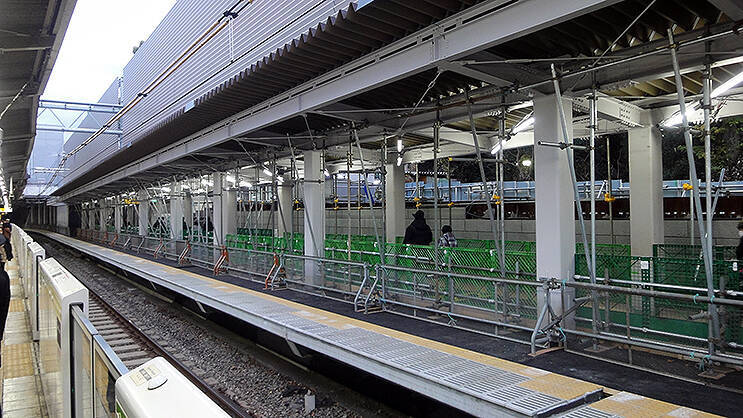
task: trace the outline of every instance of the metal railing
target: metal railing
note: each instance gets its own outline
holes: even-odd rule
[[[625,246],[605,246],[597,256],[598,285],[589,285],[582,257],[576,257],[576,275],[572,281],[536,280],[536,256],[529,250],[507,252],[506,277],[500,277],[498,258],[490,249],[441,249],[437,255],[432,248],[386,243],[385,264],[381,264],[375,242],[355,241],[349,251],[347,241],[329,240],[324,258],[287,253],[278,248],[271,250],[243,248],[228,248],[229,256],[225,271],[273,287],[278,283],[300,291],[338,299],[354,304],[355,310],[367,312],[379,309],[541,347],[554,343],[567,344],[567,335],[626,345],[630,364],[633,348],[648,348],[675,354],[683,353],[704,365],[712,360],[735,365],[743,362],[743,296],[734,262],[717,259],[715,269],[716,299],[709,301],[702,297],[707,291],[700,284],[700,259],[693,257],[682,259],[630,256]],[[721,352],[710,352],[704,348],[709,340],[706,312],[708,302],[721,305],[724,341],[716,341]],[[211,244],[194,243],[190,259],[191,263],[212,269],[222,248]],[[567,315],[554,316],[547,304],[538,302],[546,282],[558,293],[563,307],[571,307]],[[596,290],[599,317],[594,331],[590,291]],[[173,249],[184,248],[185,242],[175,241]],[[166,253],[177,259],[178,253],[169,249]]]

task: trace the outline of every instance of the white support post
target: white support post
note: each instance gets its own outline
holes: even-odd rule
[[[184,218],[183,213],[183,201],[181,183],[175,182],[170,185],[170,224],[171,238],[179,240],[183,238],[183,222]]]
[[[67,204],[62,204],[56,207],[56,218],[57,226],[60,230],[57,232],[68,234],[69,232],[69,208]]]
[[[662,139],[659,131],[648,122],[644,127],[632,129],[628,131],[629,149],[630,205],[630,235],[631,253],[635,256],[653,256],[653,244],[663,243],[664,239],[663,182],[662,155]]]
[[[398,236],[404,236],[406,225],[407,216],[405,214],[405,180],[404,165],[398,166],[395,164],[386,164],[385,189],[385,213],[386,225],[385,223],[387,241],[391,243],[395,242]]]
[[[107,228],[106,227],[107,201],[106,203],[105,199],[100,199],[99,202],[99,210],[98,208],[99,216],[99,223],[98,227],[100,232],[106,232]]]
[[[225,173],[213,173],[213,180],[214,187],[213,196],[213,205],[214,245],[219,246],[226,245],[226,240],[227,234],[236,234],[236,214],[237,206],[236,191],[233,189],[228,189],[228,184]]]
[[[572,125],[568,124],[568,134],[571,138],[563,138],[560,115],[556,106],[556,97],[552,95],[534,99],[534,136],[535,140],[534,151],[536,194],[536,219],[537,279],[573,280],[574,270],[576,232],[574,190],[569,170],[566,151],[559,148],[537,145],[537,141],[556,142],[572,142]],[[547,297],[552,308],[557,315],[561,314],[563,308],[568,310],[574,298],[574,288],[565,288],[567,306],[563,306],[560,290],[552,291],[547,295],[542,287],[538,292],[538,312],[547,302]],[[564,110],[566,120],[572,120],[572,106],[570,100],[563,99],[561,105]],[[567,327],[574,327],[574,320],[571,315],[562,323]]]
[[[114,205],[114,223],[115,233],[117,234],[121,233],[123,226],[123,211],[125,210],[125,206],[123,206],[123,202],[120,196],[116,196],[113,203]]]
[[[324,178],[322,163],[322,153],[318,151],[305,151],[304,156],[304,204],[305,208],[304,223],[304,255],[324,258],[325,226],[325,201]],[[316,263],[308,261],[305,265],[305,277],[316,284],[321,280],[321,267]]]
[[[143,236],[147,236],[148,232],[149,222],[149,211],[150,207],[149,202],[149,198],[148,194],[146,190],[140,190],[137,195],[137,199],[139,203],[138,208],[138,223],[139,235]]]
[[[292,191],[293,185],[285,183],[277,186],[278,192],[278,202],[280,213],[283,214],[284,222],[277,222],[277,227],[276,236],[283,237],[287,234],[291,234],[293,232],[293,206]]]

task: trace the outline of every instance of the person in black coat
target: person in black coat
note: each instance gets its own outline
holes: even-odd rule
[[[743,260],[743,221],[740,221],[737,226],[739,239],[739,243],[736,250],[736,259],[740,261],[741,260]]]
[[[5,270],[5,262],[11,261],[13,257],[11,243],[10,244],[11,224],[3,222],[2,225],[2,234],[0,234],[0,247],[2,247],[0,258],[0,340],[2,340],[4,334],[4,330],[8,314],[11,296],[10,283],[10,279],[8,274]]]
[[[431,228],[427,224],[425,220],[425,216],[423,211],[419,210],[413,214],[414,220],[406,229],[403,244],[428,245],[432,242],[433,236]]]

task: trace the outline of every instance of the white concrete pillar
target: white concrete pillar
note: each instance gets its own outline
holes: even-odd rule
[[[398,236],[403,237],[405,233],[406,223],[409,220],[405,212],[405,179],[404,166],[398,166],[395,164],[387,164],[385,168],[386,169],[385,184],[385,192],[386,206],[385,211],[386,223],[385,227],[386,231],[387,242],[394,243]]]
[[[537,278],[572,280],[574,272],[575,244],[575,211],[573,185],[570,175],[566,151],[559,148],[537,145],[537,141],[556,142],[572,142],[572,123],[568,123],[568,138],[563,138],[561,123],[555,95],[534,98],[534,138],[535,142],[534,151],[536,194],[536,236]],[[551,307],[559,315],[562,307],[560,291],[552,291],[549,296]],[[567,121],[572,121],[572,106],[570,100],[563,100],[562,104]],[[541,288],[538,294],[538,305],[540,309],[545,305],[547,296]],[[566,300],[573,301],[574,290],[567,295]],[[566,326],[573,326],[567,322]]]
[[[293,231],[293,207],[292,190],[293,186],[289,184],[284,184],[282,185],[278,185],[278,205],[281,212],[276,214],[277,218],[277,229],[276,234],[278,237],[282,237],[286,234],[291,234]],[[284,221],[282,222],[280,214],[283,214]]]
[[[98,227],[99,231],[105,232],[107,229],[106,230],[106,225],[107,209],[105,199],[104,201],[103,199],[99,201],[99,206],[98,210],[99,216],[99,223]]]
[[[150,207],[148,194],[146,190],[140,190],[137,194],[138,206],[137,210],[138,214],[138,223],[139,235],[144,236],[148,236],[149,220],[149,215]]]
[[[633,129],[628,131],[629,151],[630,203],[630,235],[631,253],[635,256],[653,256],[653,244],[664,243],[663,175],[662,156],[662,139],[659,131],[648,122],[644,127]]]
[[[169,204],[170,208],[170,222],[171,238],[179,240],[183,238],[183,224],[184,220],[183,211],[183,200],[181,184],[177,182],[171,184],[170,200]]]
[[[123,217],[124,219],[123,213],[125,209],[123,205],[122,196],[116,196],[113,201],[114,215],[114,225],[115,233],[119,235],[122,231],[123,225]]]
[[[214,190],[213,194],[214,238],[214,243],[219,246],[225,245],[227,234],[236,234],[236,217],[237,219],[236,190],[233,188],[229,188],[229,183],[225,180],[226,175],[223,173],[213,173]]]
[[[69,234],[69,208],[67,204],[62,204],[56,207],[57,216],[56,216],[57,226],[60,232],[65,234]]]
[[[305,255],[319,257],[324,257],[325,227],[325,199],[324,176],[322,164],[322,154],[318,151],[305,151],[304,156],[304,248]],[[313,262],[306,262],[305,267],[305,275],[308,281],[318,284],[322,283],[321,267]]]

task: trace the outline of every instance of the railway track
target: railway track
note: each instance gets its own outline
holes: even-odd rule
[[[156,357],[163,357],[177,369],[226,412],[233,417],[240,417],[249,416],[245,409],[218,391],[214,389],[179,360],[168,353],[167,345],[162,345],[150,338],[120,312],[114,308],[88,287],[89,293],[89,311],[88,318],[97,331],[99,335],[103,337],[126,367],[131,370]]]

